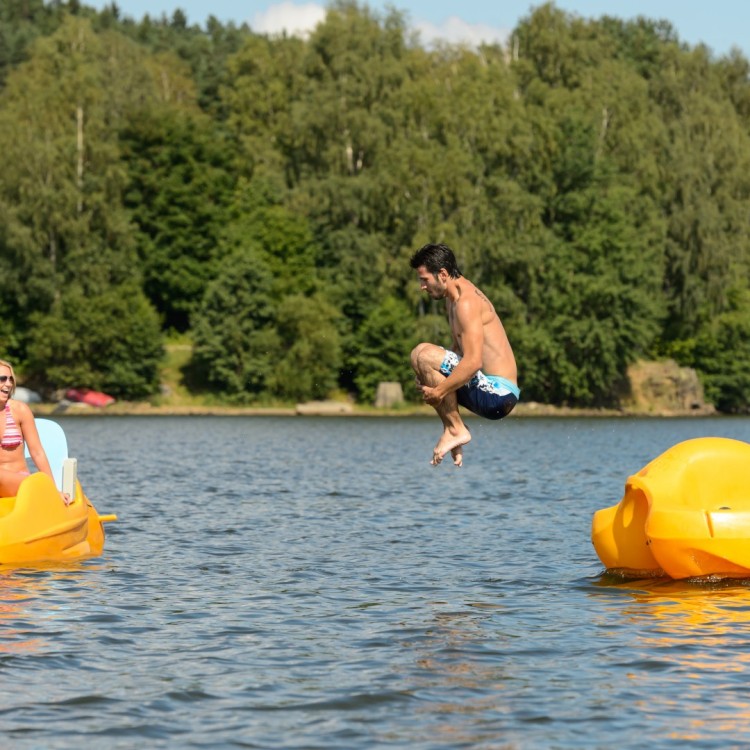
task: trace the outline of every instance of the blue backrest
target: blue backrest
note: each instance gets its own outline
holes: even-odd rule
[[[35,421],[41,442],[48,460],[58,489],[62,489],[62,470],[64,460],[68,458],[67,440],[63,428],[54,421],[38,417]],[[25,458],[31,458],[27,447],[25,446]]]

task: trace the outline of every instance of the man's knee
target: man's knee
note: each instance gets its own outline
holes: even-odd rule
[[[414,370],[418,372],[428,369],[438,370],[443,358],[445,349],[434,344],[427,342],[423,342],[414,347],[411,353],[411,363]]]
[[[423,342],[414,347],[411,352],[411,361],[413,365],[419,361],[421,355],[424,350],[429,344]]]

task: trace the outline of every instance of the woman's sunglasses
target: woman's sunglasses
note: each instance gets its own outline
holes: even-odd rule
[[[12,382],[13,384],[14,380],[13,376],[9,375],[0,375],[0,384],[4,384],[8,381]]]

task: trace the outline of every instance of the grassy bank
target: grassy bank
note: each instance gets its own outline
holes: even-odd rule
[[[333,400],[300,404],[269,404],[249,406],[229,405],[214,396],[194,393],[186,386],[185,375],[192,349],[189,340],[178,339],[167,343],[161,373],[161,393],[148,401],[138,402],[119,401],[103,409],[80,404],[54,403],[32,405],[34,413],[40,416],[57,414],[90,416],[95,415],[219,415],[320,416],[415,417],[435,417],[434,410],[429,406],[407,403],[388,409],[351,403],[344,394]],[[680,412],[641,408],[637,410],[599,409],[584,409],[520,401],[510,417],[550,417],[679,416],[704,416],[694,411]]]

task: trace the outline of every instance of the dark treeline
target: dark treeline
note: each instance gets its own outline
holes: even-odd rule
[[[418,340],[450,341],[440,308],[422,298],[407,259],[424,242],[443,241],[455,248],[463,271],[493,298],[516,351],[524,399],[571,405],[617,404],[628,364],[639,358],[671,357],[699,371],[710,399],[723,411],[748,412],[750,377],[750,65],[739,52],[717,59],[707,48],[684,45],[666,21],[582,20],[544,4],[521,21],[506,46],[427,48],[411,35],[402,13],[380,16],[356,2],[336,2],[308,39],[265,36],[209,18],[203,27],[189,24],[179,9],[169,18],[124,19],[115,3],[100,13],[77,1],[4,0],[0,7],[0,311],[3,317],[2,354],[18,363],[28,382],[46,390],[80,384],[134,400],[156,394],[164,341],[175,336],[194,344],[187,376],[193,388],[238,403],[305,400],[344,390],[369,403],[380,380],[399,380],[411,394],[408,352]]]

